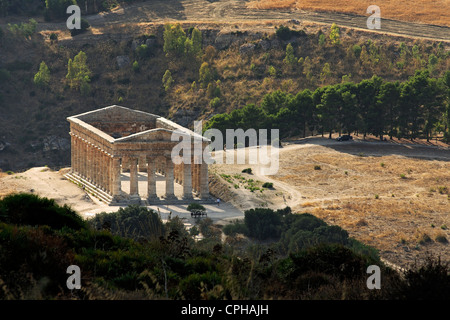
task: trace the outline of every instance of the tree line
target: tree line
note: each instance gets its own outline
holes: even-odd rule
[[[280,90],[275,91],[264,96],[259,106],[251,104],[228,113],[214,115],[204,126],[204,130],[212,128],[218,129],[224,133],[226,129],[280,129],[280,139],[310,133],[328,134],[330,139],[333,132],[362,134],[364,138],[369,134],[377,136],[382,141],[385,136],[410,139],[425,138],[429,141],[433,136],[442,135],[444,141],[450,141],[450,70],[439,78],[432,78],[428,70],[419,70],[405,82],[394,81],[386,81],[377,75],[358,83],[348,82],[320,87],[313,91],[306,89],[294,95]]]

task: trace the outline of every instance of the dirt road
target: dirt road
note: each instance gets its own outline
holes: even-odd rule
[[[188,21],[197,21],[223,23],[234,23],[242,21],[287,20],[291,19],[329,24],[336,23],[337,25],[354,28],[367,29],[366,22],[367,18],[364,14],[360,16],[350,14],[309,12],[297,10],[267,10],[261,9],[257,10],[247,8],[247,1],[237,0],[222,0],[218,1],[196,0],[160,0],[130,5],[113,12],[91,17],[89,19],[94,25],[124,23],[162,22],[171,20]],[[394,34],[450,41],[450,28],[446,27],[383,19],[381,29],[373,32],[380,33],[390,33]]]
[[[124,6],[111,12],[97,14],[83,17],[88,20],[93,28],[110,27],[116,25],[155,23],[162,23],[174,21],[224,24],[253,23],[263,26],[267,22],[284,22],[290,20],[294,21],[320,23],[328,25],[335,23],[340,26],[365,30],[369,31],[366,26],[367,14],[357,15],[329,12],[309,12],[296,9],[273,10],[263,9],[248,9],[247,1],[237,0],[155,0],[148,2],[139,2]],[[376,34],[389,34],[438,40],[450,42],[450,27],[382,19],[380,30],[370,30]],[[39,23],[37,31],[66,30],[66,23],[50,23],[37,19]],[[2,20],[0,24],[4,25],[8,22],[19,22],[15,20],[8,21]]]

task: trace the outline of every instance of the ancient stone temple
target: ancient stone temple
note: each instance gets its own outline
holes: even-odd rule
[[[137,203],[149,205],[159,203],[174,203],[210,200],[208,182],[208,165],[203,159],[197,158],[177,164],[172,159],[171,155],[173,148],[180,142],[171,140],[173,131],[182,132],[188,141],[200,143],[203,151],[211,141],[165,118],[152,114],[115,105],[66,118],[70,123],[71,147],[71,171],[65,177],[81,186],[100,199],[112,205],[117,204]],[[180,191],[176,196],[175,191],[175,184],[180,185],[176,189]],[[159,195],[156,190],[162,190]]]

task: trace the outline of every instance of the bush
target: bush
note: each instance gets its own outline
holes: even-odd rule
[[[21,225],[29,225],[33,226],[40,225],[47,225],[52,228],[59,229],[66,227],[74,229],[81,229],[86,227],[86,224],[80,216],[66,205],[60,207],[53,199],[43,198],[36,195],[22,193],[24,194],[15,194],[7,196],[0,201],[0,221],[12,224]]]
[[[139,63],[136,61],[134,61],[132,67],[133,71],[137,73],[138,72],[140,71]]]
[[[303,30],[298,31],[292,30],[287,26],[282,25],[276,29],[276,35],[279,39],[284,40],[288,40],[296,36],[302,36],[306,34]]]
[[[192,203],[188,205],[187,210],[188,211],[198,210],[202,211],[206,211],[206,208],[204,206],[197,203]]]
[[[396,299],[419,300],[446,300],[450,295],[450,268],[448,263],[442,263],[440,259],[430,256],[426,258],[424,263],[420,265],[416,261],[408,270],[404,272],[404,281],[395,295]]]
[[[225,235],[229,236],[233,236],[237,234],[242,234],[246,235],[248,234],[248,230],[244,222],[242,221],[236,220],[234,222],[223,227],[223,231]]]
[[[314,170],[321,170],[321,166],[319,165],[315,165],[314,168]]]
[[[150,47],[145,44],[142,44],[136,48],[136,53],[138,57],[142,59],[146,58],[150,56],[151,51]]]
[[[136,205],[132,205],[125,208],[120,208],[117,212],[111,213],[104,213],[98,214],[88,222],[97,230],[103,229],[110,230],[113,234],[137,240],[138,239],[145,239],[150,240],[156,238],[158,238],[164,234],[164,228],[161,220],[158,214],[153,210]]]
[[[244,212],[245,215],[244,220],[246,226],[248,230],[248,236],[261,240],[272,238],[278,238],[281,233],[281,228],[282,224],[281,219],[281,215],[274,211],[270,209],[260,208],[251,209]]]
[[[68,276],[66,270],[68,266],[74,264],[74,254],[67,246],[64,240],[61,236],[56,235],[47,227],[40,227],[36,228],[27,226],[16,226],[0,223],[0,281],[3,282],[0,291],[0,299],[51,299],[55,297],[63,291],[63,285],[66,281]]]
[[[252,169],[250,168],[245,168],[247,169],[243,169],[242,172],[243,173],[252,174]]]
[[[267,182],[266,182],[261,186],[264,188],[273,188],[273,183]]]
[[[89,23],[86,19],[82,18],[81,19],[80,24],[81,28],[79,29],[71,29],[70,32],[72,37],[85,32],[90,28],[90,24]]]

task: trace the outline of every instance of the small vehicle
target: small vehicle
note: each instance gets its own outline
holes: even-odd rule
[[[350,135],[342,135],[337,138],[335,139],[338,141],[346,141],[351,140],[354,138]]]

